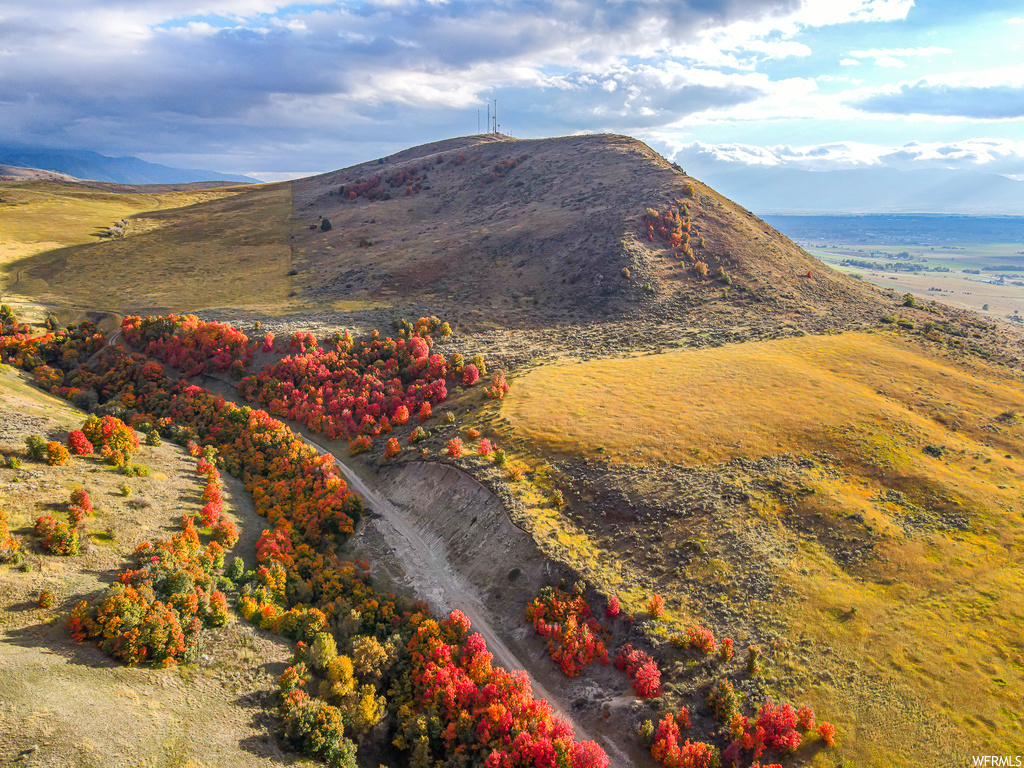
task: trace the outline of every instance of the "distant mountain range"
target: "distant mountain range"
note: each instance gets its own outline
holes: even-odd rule
[[[0,147],[0,164],[25,168],[41,169],[68,175],[78,179],[127,184],[176,184],[206,181],[226,181],[244,183],[257,183],[256,179],[246,176],[226,174],[208,170],[175,168],[147,162],[135,157],[110,157],[91,151],[55,150],[24,148]]]
[[[757,214],[918,213],[936,213],[982,215],[1024,215],[1024,183],[1000,175],[958,170],[927,170],[905,171],[889,168],[875,168],[816,172],[781,168],[748,167],[736,170],[696,172],[696,176],[722,194]]]

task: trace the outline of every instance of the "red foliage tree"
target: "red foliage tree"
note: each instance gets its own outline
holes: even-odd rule
[[[87,455],[93,452],[94,448],[92,443],[89,441],[81,430],[74,430],[68,433],[67,446],[70,452],[74,455]]]

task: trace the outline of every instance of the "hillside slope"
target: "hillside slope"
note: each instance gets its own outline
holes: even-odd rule
[[[523,141],[494,136],[459,139],[426,145],[387,158],[293,183],[293,216],[309,223],[294,240],[303,294],[315,303],[359,295],[419,299],[459,315],[467,304],[491,319],[524,327],[546,322],[629,315],[641,310],[658,316],[683,314],[698,307],[702,315],[735,321],[738,310],[758,304],[756,315],[805,313],[807,322],[822,318],[848,325],[876,316],[891,301],[884,293],[827,268],[762,221],[689,176],[637,140],[612,134]],[[678,204],[689,210],[694,257],[680,261],[680,251],[658,237],[648,241],[644,215],[649,207],[664,213]],[[730,290],[713,278],[720,266],[730,278]],[[707,264],[708,277],[697,275],[691,266],[698,260]],[[329,231],[320,230],[321,216],[332,223]]]

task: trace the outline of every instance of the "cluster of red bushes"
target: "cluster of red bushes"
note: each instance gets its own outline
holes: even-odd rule
[[[548,703],[533,696],[526,672],[511,672],[492,665],[492,656],[479,634],[470,634],[470,622],[463,614],[454,610],[446,620],[425,619],[419,623],[407,646],[411,663],[412,707],[399,708],[397,727],[402,739],[395,744],[413,749],[414,755],[428,758],[417,764],[430,765],[443,755],[461,755],[468,763],[493,768],[511,768],[531,766],[566,766],[570,768],[607,768],[610,760],[595,742],[575,743],[571,727],[555,714]],[[435,728],[440,732],[440,739],[430,737]]]
[[[627,643],[616,657],[616,665],[618,669],[625,672],[633,681],[634,690],[637,696],[643,699],[660,697],[661,693],[661,673],[654,659],[641,650],[633,648],[632,644]]]
[[[599,622],[593,617],[589,606],[581,595],[571,595],[556,587],[545,587],[540,594],[526,609],[526,616],[539,634],[547,639],[549,653],[568,677],[576,676],[595,659],[604,665],[609,662],[606,646],[601,636],[604,632]]]
[[[367,179],[360,179],[354,182],[340,186],[339,190],[339,194],[344,198],[354,201],[359,197],[363,197],[370,201],[390,199],[390,193],[380,186],[381,182],[380,176],[373,176]]]
[[[216,541],[202,546],[191,516],[182,519],[182,531],[170,538],[140,544],[135,551],[137,568],[125,570],[97,603],[81,602],[73,609],[68,622],[73,638],[80,642],[96,638],[104,652],[129,664],[148,663],[163,665],[196,659],[201,648],[202,625],[219,626],[227,621],[227,607],[225,595],[214,587],[214,574],[223,566],[224,550]]]
[[[519,158],[502,160],[495,164],[492,169],[492,180],[496,181],[507,175],[519,165],[523,158]]]
[[[795,712],[790,704],[778,705],[770,699],[762,704],[755,720],[737,713],[730,722],[731,742],[722,754],[723,759],[733,764],[739,764],[745,757],[755,764],[768,749],[782,755],[791,754],[801,745],[805,734],[816,731],[828,746],[834,745],[834,726],[828,722],[815,723],[815,714],[809,706],[803,706]]]
[[[202,321],[193,315],[170,315],[142,318],[135,316],[126,317],[121,326],[124,339],[132,347],[182,370],[190,377],[209,370],[241,372],[251,361],[255,345],[250,345],[248,337],[241,331],[228,324]]]
[[[108,463],[115,466],[122,466],[129,462],[133,454],[138,450],[140,443],[137,433],[120,419],[109,415],[102,416],[90,415],[86,420],[80,431],[84,442],[76,437],[73,441],[70,433],[68,439],[69,443],[74,442],[78,448],[85,448],[86,443],[94,449],[98,449],[101,457]]]
[[[696,241],[701,242],[699,234],[690,220],[687,209],[683,204],[675,207],[670,207],[665,214],[648,207],[643,217],[643,223],[647,238],[650,242],[654,242],[656,237],[667,244],[671,248],[680,250],[680,258],[685,257],[692,260],[694,255],[692,242]]]
[[[260,403],[273,415],[293,419],[330,438],[361,439],[352,447],[355,452],[369,449],[373,437],[388,433],[397,425],[405,424],[414,412],[422,422],[432,416],[431,406],[445,401],[448,395],[448,379],[457,377],[468,387],[465,365],[460,376],[441,354],[431,353],[433,342],[431,336],[415,333],[406,339],[375,338],[331,351],[315,348],[303,354],[289,356],[242,380],[238,391],[246,399]]]

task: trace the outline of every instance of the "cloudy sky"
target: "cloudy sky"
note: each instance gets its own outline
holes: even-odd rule
[[[38,147],[80,149],[274,179],[340,167],[428,141],[477,132],[477,114],[497,97],[502,130],[523,138],[606,131],[635,135],[695,173],[747,164],[822,169],[871,166],[972,168],[1024,178],[1024,3],[1019,0],[377,0],[290,4],[275,0],[5,0],[0,5],[0,143]]]

